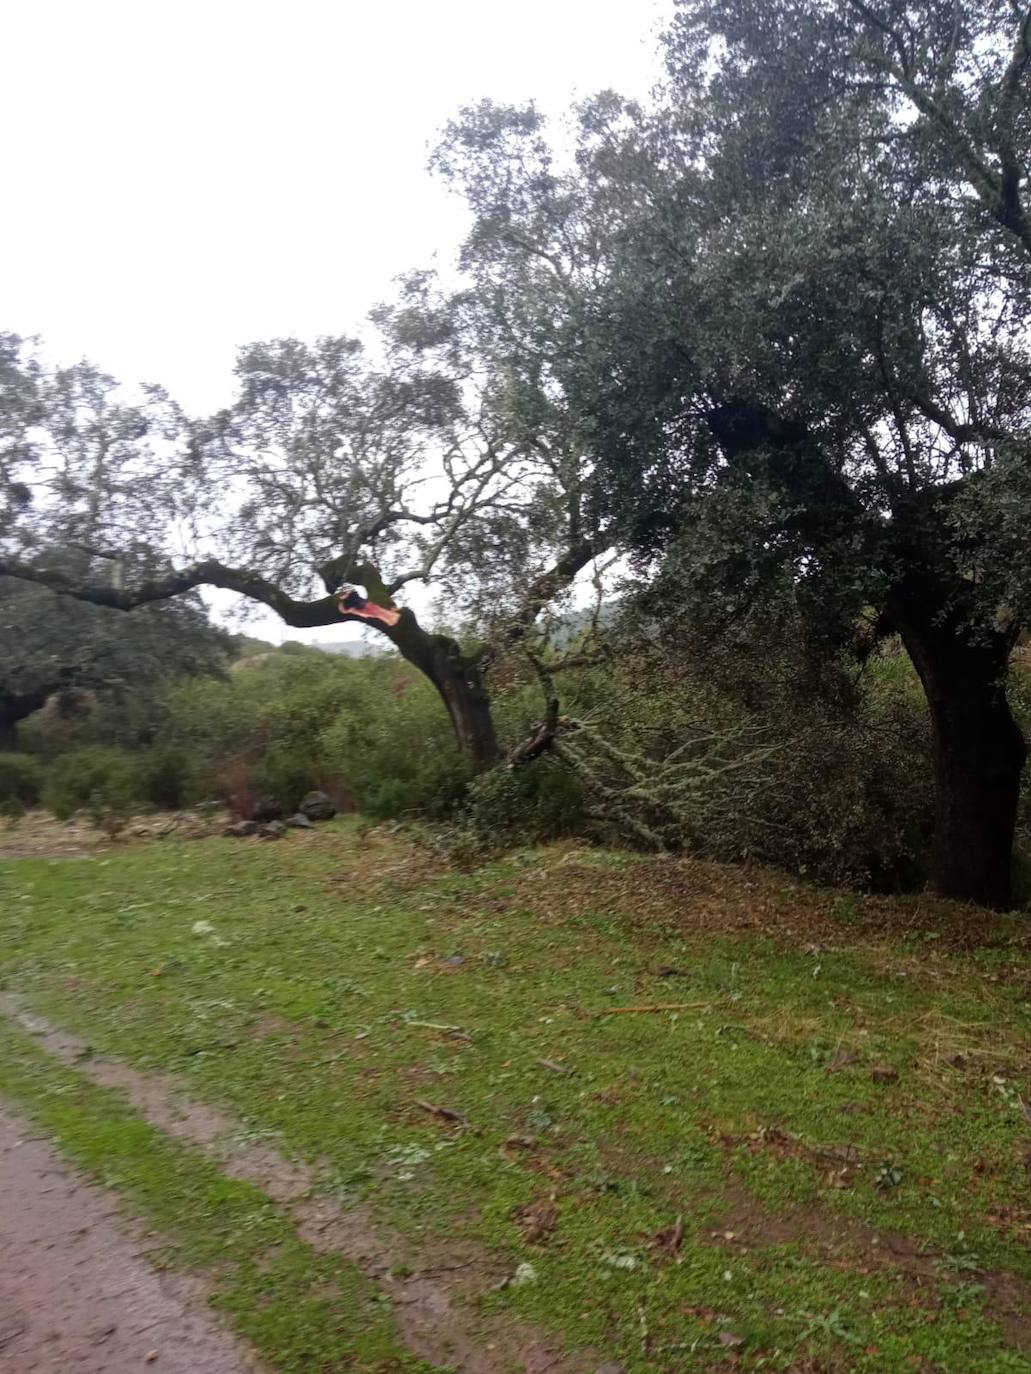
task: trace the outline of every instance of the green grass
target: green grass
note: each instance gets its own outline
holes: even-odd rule
[[[690,1368],[801,1369],[1001,1373],[1029,1369],[1031,1268],[1025,1160],[1030,1012],[1026,925],[995,921],[985,941],[965,939],[963,927],[989,918],[911,901],[895,904],[800,888],[776,876],[556,848],[516,854],[467,876],[441,871],[402,842],[343,823],[272,846],[211,841],[133,849],[97,860],[0,864],[0,976],[45,1014],[141,1067],[178,1072],[196,1095],[230,1106],[254,1131],[277,1134],[286,1150],[327,1163],[336,1190],[367,1199],[391,1225],[427,1248],[455,1240],[482,1245],[506,1267],[531,1262],[538,1278],[485,1300],[622,1362],[632,1374]],[[534,1247],[517,1224],[520,1209],[553,1199],[558,1224]],[[681,1013],[596,1015],[615,1004],[702,1003]],[[474,1130],[448,1128],[417,1107],[423,1099],[465,1112]],[[678,1264],[651,1244],[683,1218]],[[884,1062],[899,1069],[898,1083],[874,1084],[869,1069]],[[504,1148],[510,1136],[533,1137],[533,1149]],[[659,979],[661,964],[686,975]]]

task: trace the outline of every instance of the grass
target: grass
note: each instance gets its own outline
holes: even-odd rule
[[[677,1369],[859,1370],[999,1374],[1031,1370],[1031,1226],[1025,1166],[1031,1002],[1027,923],[913,900],[890,902],[803,888],[777,875],[559,848],[513,854],[469,875],[450,872],[400,838],[345,822],[274,845],[212,841],[129,848],[89,860],[0,864],[0,977],[43,1013],[143,1068],[177,1072],[197,1095],[231,1107],[252,1130],[325,1167],[336,1192],[365,1199],[392,1225],[429,1251],[458,1241],[479,1246],[508,1272],[530,1263],[535,1279],[486,1296],[486,1305],[533,1321],[640,1374]],[[82,1163],[98,1161],[58,1116],[77,1097],[52,1096],[47,1075],[67,1073],[5,1047],[3,1089],[31,1107]],[[156,1169],[149,1191],[130,1188],[130,1202],[172,1235],[177,1227],[161,1210],[166,1171]],[[379,1326],[346,1335],[366,1365],[392,1358]],[[93,1125],[127,1115],[116,1099],[80,1085]],[[340,1334],[313,1318],[308,1342],[329,1369]],[[242,1278],[232,1305],[268,1351]],[[684,1011],[610,1014],[615,1006],[686,1002]],[[463,1112],[470,1130],[431,1116],[419,1100]],[[897,1081],[873,1082],[872,1067],[895,1068]],[[146,1150],[179,1149],[149,1134]]]

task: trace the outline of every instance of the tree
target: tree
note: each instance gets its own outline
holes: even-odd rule
[[[245,347],[238,358],[238,395],[231,408],[203,422],[189,421],[157,387],[131,406],[120,400],[115,383],[87,365],[50,374],[20,339],[6,337],[12,398],[29,398],[9,413],[5,489],[19,491],[0,534],[0,571],[102,606],[127,611],[210,585],[238,592],[273,609],[291,627],[306,628],[356,621],[378,630],[435,685],[449,713],[459,745],[479,768],[494,763],[498,750],[484,676],[487,646],[465,649],[451,635],[431,633],[393,599],[408,583],[438,581],[449,615],[471,610],[475,597],[462,600],[452,579],[464,575],[482,591],[499,588],[498,569],[519,567],[521,586],[497,620],[503,640],[516,639],[539,611],[588,562],[593,550],[575,530],[554,556],[559,529],[548,466],[531,450],[471,356],[462,298],[446,297],[426,276],[412,275],[396,303],[376,311],[376,358],[354,339],[278,340]],[[364,587],[373,608],[355,607],[342,616],[337,593],[347,583]],[[169,551],[161,565],[140,560],[141,533]],[[82,554],[75,569],[41,553],[56,544]],[[185,566],[173,567],[172,540],[201,553]]]
[[[197,598],[183,598],[168,604],[139,608],[126,617],[113,610],[69,601],[44,588],[23,580],[2,578],[0,582],[0,627],[5,652],[0,667],[0,751],[16,747],[18,723],[43,706],[56,693],[69,714],[75,710],[84,692],[106,691],[118,694],[137,684],[168,676],[218,673],[229,660],[229,636],[212,626]],[[77,556],[66,556],[65,565],[73,572]]]
[[[805,612],[813,640],[825,650],[899,633],[924,685],[935,733],[938,808],[931,883],[941,894],[1005,906],[1009,899],[1009,863],[1024,745],[1005,700],[1005,667],[1028,608],[1027,559],[1003,561],[1027,518],[1031,397],[1026,312],[1031,275],[1027,199],[1031,9],[1015,0],[684,0],[666,42],[669,82],[652,110],[604,95],[579,109],[575,156],[565,169],[544,161],[542,123],[532,111],[470,111],[451,133],[472,166],[464,178],[477,218],[467,249],[488,282],[510,275],[509,258],[553,265],[553,299],[567,299],[568,348],[557,352],[555,386],[579,422],[594,463],[596,509],[645,557],[676,566],[680,592],[712,617],[732,618],[765,601],[788,598]]]

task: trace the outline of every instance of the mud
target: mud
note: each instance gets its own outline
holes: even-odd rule
[[[0,1107],[0,1366],[8,1374],[134,1374],[151,1367],[166,1374],[242,1374],[262,1368],[255,1357],[219,1326],[205,1306],[203,1291],[188,1278],[154,1270],[146,1259],[147,1239],[133,1235],[112,1211],[110,1194],[78,1177],[47,1144],[8,1111]]]
[[[99,1085],[119,1089],[151,1125],[214,1156],[228,1176],[252,1182],[285,1208],[301,1238],[317,1252],[337,1254],[351,1261],[391,1299],[400,1336],[408,1351],[431,1363],[452,1368],[459,1374],[498,1374],[501,1370],[535,1374],[583,1374],[597,1366],[597,1358],[565,1358],[559,1345],[537,1329],[477,1312],[470,1303],[502,1282],[507,1275],[489,1255],[472,1246],[436,1247],[430,1257],[421,1255],[374,1219],[370,1210],[360,1205],[344,1207],[323,1192],[320,1168],[288,1159],[267,1145],[245,1142],[239,1121],[189,1097],[169,1075],[145,1075],[121,1061],[95,1053],[86,1042],[28,1011],[16,993],[0,993],[0,1012],[27,1030],[47,1052]]]

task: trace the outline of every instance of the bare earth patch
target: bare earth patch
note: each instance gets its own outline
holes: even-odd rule
[[[162,1132],[212,1153],[228,1176],[253,1183],[286,1208],[302,1240],[321,1253],[339,1255],[356,1264],[392,1301],[402,1342],[413,1354],[434,1364],[453,1368],[459,1374],[492,1374],[511,1369],[527,1374],[582,1374],[598,1361],[565,1359],[558,1344],[530,1326],[478,1313],[464,1301],[489,1290],[505,1277],[487,1255],[470,1246],[436,1249],[430,1260],[412,1252],[402,1239],[379,1225],[365,1206],[344,1207],[320,1192],[320,1170],[286,1158],[267,1145],[242,1142],[240,1123],[211,1107],[189,1099],[171,1075],[145,1075],[119,1060],[94,1053],[86,1042],[27,1011],[15,993],[0,993],[0,1015],[8,1016],[37,1039],[43,1049],[99,1085],[121,1090],[141,1116]],[[118,1374],[118,1365],[94,1366]],[[197,1364],[197,1374],[207,1374],[207,1365]],[[6,1185],[0,1166],[0,1190]],[[27,1365],[26,1370],[48,1367]]]
[[[82,818],[67,822],[60,822],[48,812],[36,811],[28,813],[14,825],[0,823],[0,860],[92,857],[104,852],[110,845],[109,838]]]
[[[219,808],[139,815],[128,819],[116,839],[81,815],[67,821],[59,820],[47,811],[38,810],[27,813],[14,824],[0,824],[0,862],[21,859],[63,859],[101,857],[115,848],[120,850],[135,842],[168,839],[200,839],[221,833],[229,817]]]
[[[240,1374],[260,1368],[256,1358],[215,1323],[197,1286],[181,1276],[155,1270],[147,1263],[145,1245],[112,1216],[110,1195],[76,1175],[43,1140],[33,1136],[19,1120],[0,1108],[0,1213],[4,1238],[0,1252],[0,1362],[6,1374],[53,1374],[74,1369],[79,1374],[131,1374],[152,1366],[168,1374]]]

